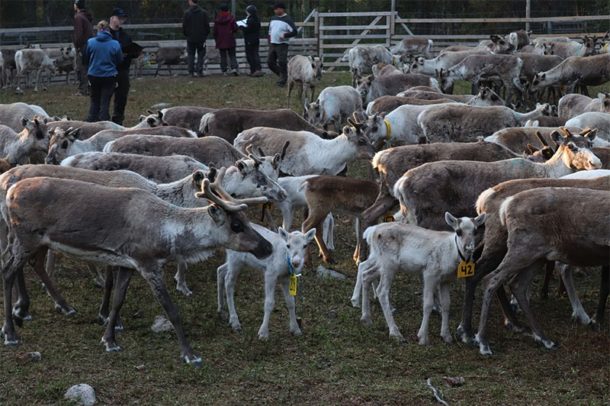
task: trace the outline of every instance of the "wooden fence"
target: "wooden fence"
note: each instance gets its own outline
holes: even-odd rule
[[[474,45],[494,32],[491,24],[514,24],[521,27],[531,24],[545,25],[547,34],[558,35],[554,32],[548,32],[553,25],[569,23],[571,28],[576,23],[600,23],[606,31],[610,26],[610,15],[531,18],[403,18],[394,11],[366,12],[319,12],[314,9],[305,20],[296,24],[299,28],[299,36],[291,40],[290,55],[299,54],[322,56],[326,68],[333,69],[348,66],[341,59],[347,50],[358,44],[379,44],[389,47],[405,38],[426,30],[417,28],[435,25],[441,29],[445,26],[468,24],[480,27],[477,34],[445,35],[424,35],[435,42],[433,51],[437,52],[448,45]],[[169,45],[185,45],[181,32],[181,24],[132,24],[125,27],[145,49],[152,56],[158,47]],[[63,27],[47,27],[0,29],[0,48],[19,48],[26,44],[41,38],[48,40],[42,47],[60,46],[57,38],[69,39],[73,27]],[[210,55],[208,68],[211,73],[219,72],[219,60],[214,48],[213,40],[207,40],[207,48]],[[242,39],[238,40],[237,53],[240,71],[248,71]],[[262,63],[265,67],[268,47],[267,41],[262,38],[260,53]],[[153,56],[144,67],[143,74],[152,74],[156,69]],[[585,32],[561,32],[562,36],[581,37]],[[179,75],[186,70],[183,64],[175,69]],[[21,45],[7,45],[7,42],[18,43]],[[268,23],[263,23],[263,30],[267,29]],[[602,35],[601,31],[589,34]]]

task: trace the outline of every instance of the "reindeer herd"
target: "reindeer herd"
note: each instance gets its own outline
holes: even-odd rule
[[[491,354],[487,331],[491,300],[498,297],[508,327],[530,334],[548,349],[557,344],[545,336],[532,311],[529,292],[532,278],[538,269],[559,270],[577,320],[584,324],[601,324],[610,287],[610,95],[601,92],[596,99],[571,92],[610,80],[609,54],[594,55],[603,39],[586,37],[582,43],[558,38],[544,42],[531,41],[527,32],[497,36],[473,49],[448,49],[431,59],[431,40],[407,39],[393,49],[400,57],[379,46],[358,46],[347,53],[354,79],[353,86],[325,87],[315,99],[315,85],[323,70],[320,59],[302,56],[290,60],[288,99],[294,83],[302,85],[303,116],[289,109],[265,110],[179,106],[147,112],[133,128],[106,122],[89,123],[48,115],[42,107],[20,103],[0,105],[0,193],[0,236],[5,318],[2,333],[6,346],[19,343],[16,328],[32,317],[24,273],[30,263],[60,312],[68,316],[75,312],[54,283],[56,252],[92,263],[105,289],[98,317],[106,325],[102,340],[107,351],[120,351],[114,332],[124,327],[119,315],[134,270],[144,277],[175,329],[183,361],[197,366],[202,362],[187,340],[178,311],[166,288],[162,272],[168,262],[176,263],[176,289],[185,295],[194,295],[188,285],[188,265],[203,262],[223,247],[226,260],[217,270],[218,311],[237,332],[241,327],[234,301],[236,280],[243,267],[259,268],[264,274],[264,317],[257,336],[266,340],[278,283],[289,312],[289,332],[302,334],[296,315],[295,296],[299,277],[308,264],[308,244],[315,239],[323,262],[333,262],[333,213],[355,218],[356,242],[353,257],[358,269],[351,304],[361,308],[363,324],[372,324],[371,294],[378,298],[391,338],[404,340],[395,319],[389,293],[397,271],[419,273],[423,280],[423,319],[417,336],[420,344],[430,344],[428,329],[431,312],[437,305],[442,317],[441,336],[446,343],[453,340],[449,321],[450,285],[462,277],[465,287],[458,339],[479,345],[481,354]],[[589,317],[577,296],[572,267],[601,267],[600,300],[595,316]],[[369,180],[346,176],[347,168],[359,159],[370,163]],[[478,331],[472,328],[474,295],[480,280],[484,291]],[[263,204],[267,225],[252,223],[245,209]],[[455,95],[450,92],[455,80],[468,80],[473,84],[472,95]],[[528,328],[518,321],[507,294],[507,288],[526,316]],[[291,231],[297,209],[307,209],[300,231]],[[282,226],[277,228],[268,204],[272,202],[282,215]]]

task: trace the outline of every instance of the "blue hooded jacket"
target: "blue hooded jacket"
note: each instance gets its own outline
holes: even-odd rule
[[[121,47],[118,41],[114,40],[109,32],[103,31],[99,31],[96,37],[90,38],[87,42],[87,46],[83,56],[84,62],[88,62],[88,75],[96,77],[112,77],[117,76],[117,67],[123,59],[122,54]]]

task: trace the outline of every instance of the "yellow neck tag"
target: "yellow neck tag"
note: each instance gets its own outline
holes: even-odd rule
[[[294,275],[290,275],[289,284],[289,294],[292,296],[296,296],[297,292],[297,279],[296,275],[292,274]]]
[[[475,263],[472,261],[467,261],[461,260],[457,268],[457,277],[460,278],[465,278],[469,277],[474,276],[475,272]]]
[[[384,119],[384,121],[386,128],[386,140],[389,141],[391,137],[392,128],[391,127],[391,123],[386,119]]]

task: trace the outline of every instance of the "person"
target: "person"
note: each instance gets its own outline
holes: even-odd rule
[[[260,57],[259,56],[260,34],[261,25],[260,20],[257,14],[257,9],[255,5],[249,5],[246,9],[247,17],[243,23],[244,23],[241,27],[244,37],[246,57],[250,68],[250,76],[257,77],[263,76],[264,74],[261,69]]]
[[[216,44],[216,48],[219,49],[221,61],[221,70],[226,76],[228,73],[227,58],[230,58],[231,72],[234,76],[238,76],[238,67],[236,55],[236,42],[234,34],[238,29],[235,19],[231,13],[230,13],[227,5],[221,5],[219,12],[216,17],[214,23],[214,36]]]
[[[90,12],[85,9],[85,0],[75,0],[73,7],[75,12],[74,19],[73,43],[75,47],[76,57],[75,61],[76,67],[76,74],[78,82],[78,92],[75,94],[85,96],[89,94],[87,74],[87,66],[83,64],[83,52],[89,38],[93,37],[93,18]]]
[[[205,42],[209,33],[209,20],[207,12],[198,5],[198,0],[188,0],[189,9],[185,13],[183,19],[183,32],[187,40],[188,66],[189,75],[203,77],[203,64],[206,53]],[[197,54],[197,62],[195,67],[195,54]]]
[[[125,117],[125,110],[130,87],[129,72],[132,59],[137,56],[128,52],[133,42],[129,35],[122,29],[122,25],[126,22],[127,16],[123,9],[116,7],[113,11],[109,21],[110,32],[113,38],[120,44],[123,54],[123,59],[121,64],[117,68],[118,72],[117,77],[117,85],[114,93],[113,112],[111,120],[117,124],[122,125]]]
[[[109,23],[103,19],[97,25],[97,35],[87,41],[83,56],[84,62],[88,67],[88,79],[91,87],[90,96],[90,106],[87,121],[92,122],[109,119],[109,108],[110,100],[115,89],[116,80],[118,72],[117,68],[123,59],[121,48],[119,43],[113,39],[109,29]]]
[[[297,29],[292,20],[286,13],[286,7],[284,3],[279,2],[274,4],[273,9],[275,15],[271,17],[269,25],[269,44],[268,63],[269,69],[279,76],[278,86],[283,87],[286,85],[287,79],[288,50],[289,38],[296,36]]]

